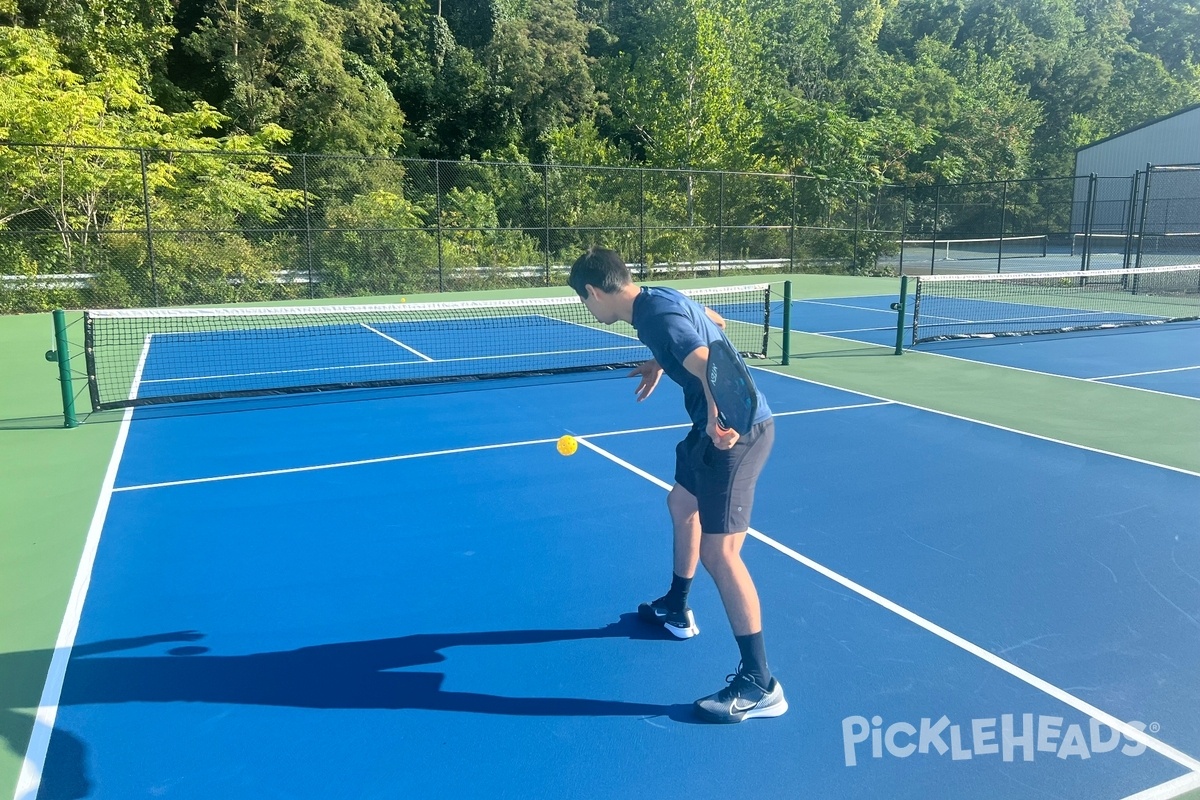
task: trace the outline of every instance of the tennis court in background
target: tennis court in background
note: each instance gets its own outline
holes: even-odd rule
[[[903,346],[916,352],[931,353],[996,365],[1196,399],[1200,399],[1200,319],[1200,267],[1179,267],[1142,271],[1152,277],[1165,276],[1173,282],[1167,308],[1160,307],[1160,298],[1118,291],[1102,276],[1125,273],[1070,273],[1071,279],[1044,281],[1038,276],[1022,282],[1020,275],[932,278],[933,296],[922,306],[922,339],[914,343],[913,313],[920,301],[907,298],[900,337]],[[792,329],[891,347],[897,346],[898,308],[896,295],[811,298],[793,304]],[[1085,287],[1078,275],[1096,275],[1097,288]],[[1183,317],[1182,321],[1158,323],[1172,314]],[[1024,331],[1048,330],[1045,335],[1024,335]],[[943,285],[950,287],[943,296],[937,293]]]
[[[692,595],[702,636],[681,642],[634,620],[636,604],[661,592],[671,565],[665,495],[685,421],[677,388],[665,381],[646,403],[634,403],[633,384],[612,371],[186,402],[126,409],[64,630],[73,648],[55,653],[19,797],[142,797],[628,797],[1165,798],[1200,786],[1200,638],[1200,475],[757,368],[755,374],[777,415],[778,441],[762,481],[746,558],[763,597],[769,655],[792,705],[787,716],[725,728],[695,723],[689,706],[736,667],[736,650],[712,582],[700,575]],[[243,367],[213,371],[211,336],[138,334],[138,367],[109,387],[113,397],[152,397],[174,385],[205,383],[200,393],[232,393],[268,373],[288,373],[275,388],[286,392],[339,366],[310,351],[262,364],[263,350],[219,341]],[[894,295],[795,301],[792,327],[894,344]],[[371,352],[351,366],[414,365],[455,358],[394,328],[319,338]],[[619,332],[576,330],[569,351],[631,345]],[[517,335],[476,348],[499,360],[541,352]],[[46,660],[45,652],[0,654],[15,671]],[[553,442],[568,431],[585,443],[570,459],[558,455]]]

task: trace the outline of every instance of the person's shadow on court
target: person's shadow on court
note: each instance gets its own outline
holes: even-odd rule
[[[195,642],[205,638],[200,632],[184,631],[78,645],[73,650],[59,706],[139,702],[193,702],[331,709],[414,709],[525,716],[599,716],[666,717],[679,722],[695,722],[690,704],[665,705],[601,699],[540,696],[522,697],[442,690],[443,673],[404,669],[446,661],[443,651],[449,647],[525,645],[602,638],[658,640],[670,637],[666,632],[638,621],[635,614],[624,614],[619,621],[598,629],[523,630],[411,635],[384,639],[323,644],[291,650],[229,656],[209,655],[206,647],[182,645],[167,651],[167,655],[108,655],[157,644]],[[40,799],[81,798],[91,791],[86,771],[86,745],[59,727],[53,732]],[[0,733],[15,753],[24,738],[25,716],[14,709],[36,707],[42,686],[25,679],[0,690]],[[0,654],[0,675],[45,671],[51,655],[46,651]]]
[[[524,630],[410,635],[385,639],[324,644],[292,650],[233,656],[207,655],[204,647],[176,647],[166,656],[89,658],[98,652],[74,652],[60,704],[65,705],[134,702],[202,702],[340,709],[420,709],[512,715],[565,716],[690,716],[690,707],[567,697],[514,697],[442,690],[443,673],[408,671],[404,668],[444,662],[443,650],[451,647],[523,645],[601,638],[662,639],[666,633],[638,621],[635,614],[624,614],[619,621],[598,629]],[[178,632],[171,641],[197,641],[203,636],[193,632]]]

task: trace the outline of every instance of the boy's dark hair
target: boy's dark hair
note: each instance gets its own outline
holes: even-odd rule
[[[573,263],[568,280],[568,285],[582,298],[587,298],[586,286],[590,284],[603,291],[613,293],[631,283],[631,275],[628,267],[618,251],[593,245]]]

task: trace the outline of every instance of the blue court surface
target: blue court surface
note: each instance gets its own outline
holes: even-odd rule
[[[737,650],[712,581],[699,574],[691,599],[703,634],[681,642],[635,620],[636,604],[661,594],[670,578],[671,550],[665,491],[673,473],[673,445],[686,431],[679,391],[666,380],[644,404],[634,402],[633,381],[610,377],[540,378],[421,388],[364,390],[128,409],[65,631],[74,649],[59,649],[48,686],[49,728],[36,731],[27,761],[43,798],[735,798],[1122,798],[1160,786],[1200,786],[1200,538],[1200,475],[1049,441],[758,370],[756,375],[777,416],[777,443],[761,483],[745,556],[762,598],[769,658],[792,706],[784,717],[727,727],[696,723],[690,702],[717,689],[737,665]],[[553,442],[568,431],[585,442],[572,458],[558,455]]]
[[[1063,376],[1200,399],[1200,322],[1173,323],[1064,333],[947,340],[917,344],[913,350]],[[895,347],[897,312],[889,307],[898,300],[896,296],[864,296],[793,301],[791,329]],[[980,302],[979,318],[1010,316],[1021,321],[1013,325],[1028,324],[1030,310],[1014,303]],[[1104,314],[1085,313],[1075,309],[1038,309],[1037,313],[1056,311],[1076,315],[1082,322],[1104,323]],[[905,312],[905,348],[911,347],[911,308]]]

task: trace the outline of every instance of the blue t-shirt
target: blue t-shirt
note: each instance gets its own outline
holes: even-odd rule
[[[687,356],[699,347],[706,347],[723,336],[720,329],[707,315],[702,306],[674,289],[666,287],[643,287],[633,303],[632,323],[637,332],[639,340],[647,346],[667,376],[682,387],[687,411],[694,424],[701,428],[706,428],[708,417],[707,402],[701,380],[690,373],[682,364]],[[772,416],[762,391],[758,391],[758,412],[753,423],[761,423]]]

